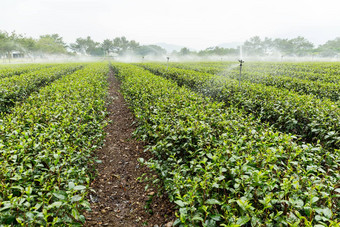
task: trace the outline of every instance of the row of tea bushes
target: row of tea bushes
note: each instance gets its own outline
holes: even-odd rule
[[[313,95],[318,98],[323,99],[329,99],[336,102],[340,100],[340,75],[338,76],[338,80],[329,82],[317,80],[313,80],[313,79],[307,76],[304,78],[300,78],[293,76],[288,76],[291,72],[288,67],[282,73],[268,71],[270,68],[266,70],[259,70],[258,68],[264,64],[259,63],[258,62],[259,66],[254,65],[254,63],[249,63],[250,65],[246,64],[243,67],[242,77],[240,78],[239,72],[239,68],[237,64],[230,67],[230,63],[225,66],[216,67],[203,64],[204,65],[196,64],[173,64],[174,67],[185,69],[189,69],[197,71],[210,73],[218,75],[225,76],[231,79],[235,79],[249,82],[262,84],[267,86],[271,86],[290,90],[302,95],[306,94],[309,95]],[[327,75],[318,75],[318,77],[323,78],[327,77]],[[272,70],[276,70],[274,66]],[[305,72],[306,74],[310,74],[309,72]],[[297,71],[292,71],[295,73]]]
[[[166,66],[159,64],[150,63],[141,65],[154,73],[176,81],[178,85],[182,86],[184,85],[196,91],[220,101],[224,101],[226,104],[236,106],[241,109],[258,117],[261,121],[269,123],[280,131],[297,135],[303,140],[307,142],[320,143],[327,148],[340,149],[340,107],[335,103],[328,100],[321,100],[309,95],[300,95],[294,92],[288,90],[246,82],[242,82],[240,87],[238,80],[225,78],[220,76],[215,76],[211,74],[194,71],[175,68],[167,68]]]
[[[81,214],[82,210],[90,208],[86,196],[89,186],[92,158],[91,153],[103,142],[106,111],[105,102],[108,86],[107,82],[108,66],[101,63],[88,65],[84,68],[62,78],[43,88],[39,92],[32,95],[21,105],[16,105],[11,114],[4,115],[0,122],[0,225],[45,226],[69,226],[79,225],[86,220]]]
[[[323,62],[321,63],[302,62],[298,63],[284,62],[286,63],[278,62],[246,62],[243,65],[243,72],[246,73],[261,75],[278,76],[284,76],[293,78],[319,82],[323,83],[327,83],[340,84],[340,64],[336,62],[328,63]],[[176,67],[186,69],[191,69],[196,71],[200,71],[220,75],[238,75],[239,71],[239,64],[236,62],[201,62],[199,63],[172,63],[169,65]]]
[[[0,113],[2,112],[6,113],[10,112],[10,108],[14,106],[16,102],[21,101],[25,99],[33,92],[38,91],[41,87],[45,86],[54,81],[66,75],[70,74],[84,66],[80,64],[72,63],[74,64],[63,64],[53,67],[45,68],[31,72],[26,73],[19,75],[0,79]]]
[[[174,225],[191,226],[289,226],[311,226],[315,225],[328,226],[336,226],[340,217],[338,212],[340,205],[339,194],[340,166],[339,153],[329,152],[321,147],[308,144],[299,145],[294,142],[292,136],[275,132],[237,108],[231,107],[227,108],[223,102],[215,102],[184,87],[179,87],[176,83],[155,75],[139,67],[126,64],[113,64],[117,76],[122,82],[122,91],[134,112],[139,124],[136,134],[149,144],[148,150],[155,154],[151,160],[139,160],[159,172],[171,201],[178,205],[178,219]]]
[[[34,71],[53,66],[53,64],[20,64],[16,65],[1,65],[0,70],[0,80],[1,78],[10,77],[15,75],[19,75],[25,73]]]

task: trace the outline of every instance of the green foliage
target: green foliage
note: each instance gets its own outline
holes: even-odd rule
[[[261,84],[252,83],[248,81],[243,81],[239,87],[239,81],[221,76],[216,76],[206,73],[201,73],[196,71],[172,68],[167,69],[166,66],[157,64],[143,64],[142,66],[152,72],[174,80],[180,86],[184,85],[196,91],[220,101],[224,101],[227,105],[232,105],[244,110],[252,114],[264,122],[268,122],[273,126],[283,132],[292,133],[300,137],[307,142],[320,143],[327,148],[340,149],[340,114],[339,105],[326,99],[321,100],[311,95],[300,95],[295,92],[282,88],[276,88],[272,86],[265,86]],[[334,90],[335,97],[338,91]]]
[[[38,70],[49,67],[52,67],[52,64],[20,64],[16,65],[9,65],[11,66],[6,65],[2,65],[2,67],[0,67],[0,80],[3,78],[21,74]]]
[[[199,51],[198,54],[200,56],[204,56],[215,55],[224,56],[228,55],[237,56],[239,55],[239,50],[235,48],[224,48],[216,46],[214,47],[210,47],[204,50]]]
[[[242,75],[241,80],[262,84],[269,86],[286,89],[297,92],[299,94],[313,95],[321,99],[329,99],[336,102],[340,100],[340,65],[336,63],[329,64],[325,63],[302,63],[293,64],[291,63],[262,63],[258,62],[254,63],[245,63],[242,69]],[[233,64],[228,62],[228,63],[182,64],[172,64],[172,66],[184,69],[191,69],[196,71],[205,72],[228,77],[228,78],[240,80],[238,64]]]
[[[22,54],[25,54],[29,56],[49,54],[68,54],[66,47],[67,47],[62,38],[58,34],[44,35],[40,36],[37,40],[30,37],[24,37],[23,35],[14,33],[13,31],[10,35],[9,33],[0,31],[0,56],[8,57],[8,59],[12,58],[12,51],[18,51]]]
[[[70,48],[74,51],[85,55],[103,55],[103,51],[104,51],[99,45],[101,44],[97,42],[96,42],[89,36],[86,37],[88,38],[77,38],[75,43],[70,44]]]
[[[48,54],[67,54],[66,45],[63,41],[63,38],[61,37],[57,34],[53,34],[51,35],[44,35],[40,36],[39,40],[37,40],[36,45],[38,50],[43,53]]]
[[[107,80],[108,66],[103,64],[90,64],[84,68],[62,78],[43,88],[39,92],[32,95],[23,103],[14,107],[12,113],[3,116],[0,121],[0,225],[29,226],[57,226],[79,225],[85,221],[82,211],[90,208],[86,197],[89,187],[90,178],[89,173],[89,165],[93,162],[91,156],[92,151],[101,145],[104,136],[105,100],[107,89]],[[60,69],[69,68],[69,65],[59,65]]]
[[[39,70],[1,79],[0,80],[0,113],[9,113],[10,109],[16,102],[21,101],[27,98],[32,92],[37,91],[42,87],[47,85],[52,82],[64,76],[72,73],[83,66],[79,64],[65,64],[57,66],[46,68]]]
[[[130,104],[139,123],[136,135],[148,142],[150,151],[154,153],[154,158],[144,162],[151,168],[157,170],[163,180],[170,199],[178,205],[177,220],[175,224],[185,226],[290,226],[335,225],[339,219],[339,201],[338,184],[340,180],[340,168],[339,150],[330,151],[321,147],[308,144],[300,145],[294,142],[293,136],[276,132],[233,106],[227,108],[224,103],[215,102],[164,78],[156,76],[141,68],[125,64],[114,64],[114,68],[122,83],[122,90],[126,99]]]
[[[161,56],[166,54],[166,50],[159,46],[155,45],[142,45],[135,49],[135,53],[138,55],[143,56],[150,55],[157,56]]]
[[[106,56],[107,55],[109,54],[109,53],[114,51],[114,46],[112,41],[108,39],[105,39],[101,45],[101,47],[103,50]]]
[[[255,36],[245,41],[244,46],[244,51],[246,56],[262,56],[268,54],[271,52],[278,52],[286,56],[304,56],[308,55],[312,53],[314,49],[314,44],[313,44],[305,38],[300,36],[292,39],[283,39],[279,38],[273,39],[266,37],[263,41],[259,36]]]
[[[324,44],[319,46],[317,50],[322,56],[326,56],[331,57],[339,56],[340,52],[340,37],[338,37],[333,40],[330,40],[328,41]]]
[[[9,57],[12,50],[13,52],[17,47],[17,45],[15,41],[17,36],[15,35],[17,34],[13,33],[11,35],[6,32],[4,32],[0,31],[0,56],[4,56]]]

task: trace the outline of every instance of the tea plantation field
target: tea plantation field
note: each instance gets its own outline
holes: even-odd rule
[[[85,222],[84,211],[90,209],[88,195],[93,177],[93,165],[96,161],[94,153],[104,143],[108,98],[108,74],[112,71],[121,84],[121,92],[135,116],[138,126],[134,136],[146,143],[145,150],[153,155],[150,160],[138,159],[159,175],[155,182],[160,182],[169,198],[177,207],[175,226],[340,226],[340,63],[281,63],[259,62],[245,63],[241,78],[238,63],[224,62],[173,63],[105,63],[39,64],[6,66],[0,66],[0,225],[35,226],[60,225],[81,225]]]

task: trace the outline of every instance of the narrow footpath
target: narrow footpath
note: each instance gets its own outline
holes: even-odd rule
[[[120,84],[111,72],[109,78],[110,85],[109,90],[109,96],[112,101],[107,107],[109,113],[108,120],[111,121],[106,128],[107,135],[104,147],[98,150],[96,154],[97,158],[103,162],[95,165],[98,172],[96,177],[90,186],[96,191],[89,194],[92,212],[85,213],[86,221],[85,226],[110,226],[129,227],[137,226],[170,227],[175,219],[174,212],[174,205],[169,202],[166,195],[157,196],[157,192],[155,188],[151,186],[145,192],[145,187],[148,183],[142,182],[137,179],[145,173],[149,176],[153,176],[149,169],[139,164],[138,158],[148,159],[150,155],[143,152],[144,148],[143,143],[132,138],[132,134],[136,127],[134,124],[134,117],[123,97],[119,92]]]

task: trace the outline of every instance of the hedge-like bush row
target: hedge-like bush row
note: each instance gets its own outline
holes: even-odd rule
[[[52,67],[52,64],[22,64],[17,65],[9,65],[11,66],[6,65],[2,65],[0,68],[0,80],[1,78],[10,77],[16,75],[18,75],[29,72],[42,69],[48,67]]]
[[[149,143],[149,149],[155,156],[150,160],[139,160],[159,172],[171,200],[178,205],[178,219],[175,224],[185,226],[297,226],[312,226],[318,224],[322,226],[335,226],[340,217],[338,212],[340,205],[339,194],[340,166],[339,153],[330,152],[319,146],[313,146],[309,144],[299,145],[294,142],[292,136],[276,132],[247,115],[242,111],[233,107],[226,108],[224,103],[214,102],[184,87],[180,87],[175,83],[135,66],[124,64],[114,64],[116,75],[123,82],[121,87],[125,98],[130,104],[139,123],[136,134]]]
[[[0,79],[0,113],[2,112],[6,113],[10,112],[10,108],[14,106],[16,101],[21,101],[27,98],[32,92],[37,91],[42,87],[62,77],[62,76],[70,74],[82,67],[82,65],[73,63],[74,64],[65,64],[39,70],[15,76]]]
[[[191,70],[187,70],[174,68],[167,68],[163,65],[150,63],[141,65],[145,68],[156,74],[172,79],[177,82],[180,86],[184,85],[198,92],[242,109],[258,117],[261,121],[270,123],[274,127],[283,132],[296,134],[303,140],[307,142],[320,143],[327,148],[340,149],[340,110],[338,104],[327,100],[321,100],[309,95],[300,95],[286,89],[281,89],[243,81],[240,86],[237,80],[225,78],[221,76],[216,76]]]
[[[244,65],[243,70],[242,76],[240,79],[239,73],[239,69],[238,64],[230,65],[230,63],[223,67],[221,66],[216,67],[204,64],[173,64],[173,66],[184,69],[191,69],[197,71],[210,73],[218,75],[222,75],[227,77],[231,79],[235,79],[243,81],[249,81],[249,82],[262,84],[267,86],[271,86],[290,90],[302,95],[306,94],[309,95],[313,95],[318,98],[323,99],[329,99],[335,102],[340,100],[340,74],[339,77],[335,82],[328,82],[317,80],[311,80],[311,78],[307,76],[304,78],[299,78],[292,76],[287,76],[291,73],[287,67],[286,72],[282,70],[282,72],[275,72],[275,68],[274,66],[271,73],[270,69],[268,65],[266,70],[261,70],[257,68],[264,66],[260,62],[258,67],[255,67],[254,63],[249,63]],[[325,77],[329,77],[329,75],[322,75],[318,74],[319,78]],[[297,73],[294,70],[293,73]],[[308,71],[306,74],[310,74]],[[275,63],[272,65],[275,66]]]
[[[336,62],[328,63],[323,62],[321,63],[308,63],[304,62],[300,63],[262,62],[246,62],[243,66],[243,71],[245,74],[249,73],[258,75],[281,76],[289,77],[299,79],[324,83],[340,84],[340,64]],[[239,71],[238,62],[202,62],[200,63],[172,63],[169,65],[176,67],[185,69],[189,69],[220,75],[237,76]]]
[[[53,83],[43,88],[39,92],[32,95],[21,105],[14,106],[12,113],[4,116],[0,121],[0,225],[45,226],[56,226],[80,225],[84,220],[81,211],[90,207],[85,197],[89,186],[90,174],[89,165],[92,161],[91,152],[101,144],[104,136],[105,100],[107,92],[107,82],[108,66],[104,64],[89,64],[84,68]]]

